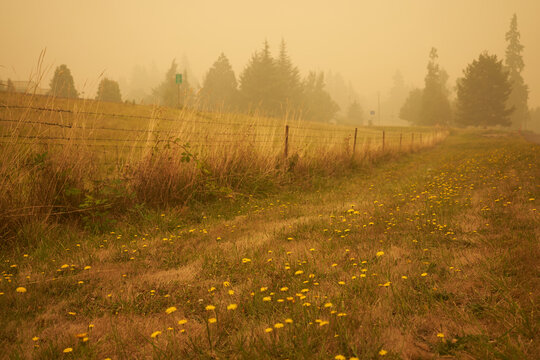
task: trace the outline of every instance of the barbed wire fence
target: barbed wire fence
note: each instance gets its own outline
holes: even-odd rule
[[[281,124],[277,123],[269,124],[250,121],[224,121],[203,113],[196,113],[197,118],[185,118],[126,114],[17,105],[0,105],[0,146],[6,146],[13,143],[49,147],[60,147],[64,146],[81,147],[95,151],[101,151],[104,158],[118,161],[123,150],[150,149],[173,140],[180,141],[200,149],[225,147],[246,142],[255,146],[268,146],[279,149],[285,158],[290,155],[293,147],[312,147],[347,146],[352,156],[361,151],[386,151],[391,148],[400,151],[421,147],[438,139],[444,131],[440,128],[427,131],[411,131],[350,127],[345,128],[324,124],[318,125],[301,123]],[[150,122],[170,123],[179,126],[166,129],[102,126],[90,126],[74,117],[94,117],[94,120],[103,122],[107,119],[135,119]],[[39,120],[47,113],[60,114],[61,123],[49,120]],[[192,129],[180,128],[191,125]],[[66,121],[66,115],[73,118]]]

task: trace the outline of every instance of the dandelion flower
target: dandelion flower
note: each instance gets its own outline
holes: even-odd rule
[[[280,291],[284,292],[288,290],[288,287],[284,287],[280,288]]]
[[[32,341],[38,341],[40,338],[36,336],[35,335],[32,339]]]
[[[208,321],[208,323],[212,324],[217,322],[217,319],[215,318],[209,318]]]
[[[187,323],[188,321],[186,319],[182,319],[178,321],[179,326],[180,325],[183,325]]]
[[[205,310],[210,311],[215,310],[215,306],[211,305],[207,305],[205,308]]]
[[[437,336],[439,338],[443,338],[446,336],[442,333],[438,333]]]
[[[304,273],[304,271],[300,270],[299,270],[295,272],[295,275],[300,275]]]
[[[230,295],[234,295],[234,290],[230,290],[232,289],[228,290],[228,294]]]
[[[236,310],[237,308],[237,304],[230,304],[227,306],[227,310]]]
[[[266,296],[265,298],[264,296],[262,300],[265,302],[267,302],[271,301],[271,297],[270,296]]]
[[[289,318],[288,318],[284,320],[285,323],[292,324],[293,322],[293,320]]]
[[[243,264],[251,262],[251,259],[247,258],[243,258],[242,261],[242,263],[245,263]]]
[[[16,290],[16,292],[20,293],[24,293],[27,292],[27,289],[23,287],[17,287]]]
[[[342,355],[336,355],[334,359],[337,360],[346,360],[346,357]]]
[[[274,326],[274,328],[278,329],[279,328],[283,328],[284,326],[284,324],[280,323],[276,323]]]
[[[376,256],[379,257],[385,254],[384,253],[383,251],[380,251],[376,253]]]
[[[70,347],[66,348],[63,350],[63,353],[69,353],[73,351],[74,350]]]
[[[160,331],[157,331],[153,332],[150,336],[151,338],[155,338],[159,336],[159,334],[160,336],[162,332]]]
[[[273,331],[273,329],[271,328],[266,328],[265,331],[267,333],[269,333]]]
[[[425,271],[424,273],[421,274],[422,277],[424,277],[428,275]]]
[[[329,308],[333,306],[333,304],[329,302],[330,303],[325,303],[324,306],[325,308]]]
[[[379,355],[381,356],[385,356],[388,352],[386,350],[382,349],[379,351]]]
[[[177,311],[177,308],[173,306],[174,307],[170,307],[166,309],[166,313],[169,314],[173,313],[173,312]]]

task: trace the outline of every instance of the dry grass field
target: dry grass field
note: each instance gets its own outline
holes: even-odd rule
[[[280,175],[276,191],[243,193],[241,185],[226,185],[234,190],[180,206],[151,208],[131,204],[125,218],[119,217],[115,205],[90,213],[98,221],[117,218],[110,231],[91,231],[77,225],[81,218],[59,217],[22,224],[11,242],[27,240],[24,244],[14,243],[0,253],[0,348],[7,359],[348,359],[536,359],[539,353],[539,237],[538,198],[540,194],[540,146],[528,143],[514,134],[489,131],[455,131],[437,146],[411,152],[378,149],[368,163],[359,150],[355,166],[339,166],[323,157],[329,171],[317,171],[312,162],[309,180],[302,180],[294,168]]]

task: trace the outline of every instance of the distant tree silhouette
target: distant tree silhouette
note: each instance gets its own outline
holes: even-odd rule
[[[193,95],[185,70],[182,76],[182,84],[176,84],[176,75],[178,72],[178,66],[174,58],[169,69],[166,73],[163,82],[154,89],[153,88],[153,96],[164,106],[174,107],[181,106],[181,107],[186,106]]]
[[[11,93],[16,92],[16,90],[14,84],[11,79],[8,78],[6,87],[6,91]]]
[[[521,54],[524,48],[520,41],[520,34],[517,27],[517,17],[515,13],[511,19],[510,28],[505,37],[508,44],[506,50],[505,64],[509,72],[509,79],[512,86],[512,90],[507,104],[515,109],[511,116],[511,123],[514,128],[518,128],[522,127],[529,117],[528,102],[528,96],[529,90],[521,74],[524,68],[524,62]]]
[[[111,80],[107,78],[103,78],[98,87],[97,95],[96,96],[96,100],[104,101],[117,102],[122,102],[120,90],[118,82]]]
[[[400,118],[409,122],[414,125],[418,125],[422,123],[421,116],[423,97],[423,89],[412,89],[409,93],[403,105],[400,110]]]
[[[363,125],[364,120],[363,117],[363,112],[362,108],[358,102],[354,101],[355,102],[352,102],[348,109],[347,113],[347,117],[350,123],[359,125]]]
[[[79,94],[75,88],[73,77],[69,68],[64,63],[56,68],[55,72],[52,79],[50,83],[50,94],[54,96],[60,97],[73,98],[78,98]]]
[[[230,107],[236,104],[238,97],[237,81],[233,70],[229,61],[225,55],[222,52],[221,54],[208,71],[204,80],[202,88],[200,92],[200,97],[204,104],[213,108],[221,106]]]
[[[498,60],[496,55],[489,55],[486,51],[464,69],[464,78],[458,79],[457,86],[457,115],[456,122],[461,125],[492,126],[498,125],[509,126],[511,123],[510,118],[513,108],[507,108],[507,102],[511,92],[511,85],[508,73],[503,66],[502,61]]]
[[[302,107],[303,111],[303,116],[308,120],[326,122],[331,120],[339,109],[339,107],[336,103],[325,90],[324,77],[323,73],[310,72],[303,83],[303,103]]]
[[[300,74],[298,67],[294,66],[288,54],[286,44],[283,38],[280,45],[279,57],[276,60],[276,80],[277,87],[276,91],[278,92],[277,97],[282,106],[285,110],[292,109],[297,109],[300,105],[302,94],[302,86]]]
[[[448,124],[451,119],[451,110],[450,103],[448,99],[448,92],[446,88],[446,83],[448,76],[446,72],[439,67],[437,50],[432,47],[429,57],[429,62],[427,67],[428,71],[425,80],[425,87],[422,96],[422,104],[420,116],[420,125],[425,125]]]

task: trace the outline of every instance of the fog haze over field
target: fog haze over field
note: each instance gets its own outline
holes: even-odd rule
[[[485,49],[503,59],[506,46],[505,37],[513,13],[517,15],[525,65],[523,76],[530,89],[529,107],[540,106],[540,28],[537,24],[540,11],[540,0],[474,0],[441,1],[425,0],[397,1],[271,1],[156,1],[31,1],[2,1],[0,8],[3,20],[0,24],[0,79],[27,80],[41,50],[47,48],[44,64],[51,68],[41,87],[47,87],[55,66],[66,63],[73,73],[77,88],[86,97],[94,97],[101,73],[120,82],[122,95],[134,91],[134,74],[145,72],[158,84],[174,57],[181,65],[187,62],[199,84],[212,64],[222,51],[228,57],[237,77],[255,50],[261,49],[264,39],[268,40],[273,54],[277,54],[280,39],[285,39],[291,59],[304,76],[309,70],[339,73],[346,82],[350,82],[358,94],[364,110],[377,109],[377,92],[383,103],[392,85],[394,75],[399,69],[407,86],[422,87],[431,46],[438,48],[440,65],[450,74],[449,86],[454,88],[456,77],[462,76],[462,70]]]

